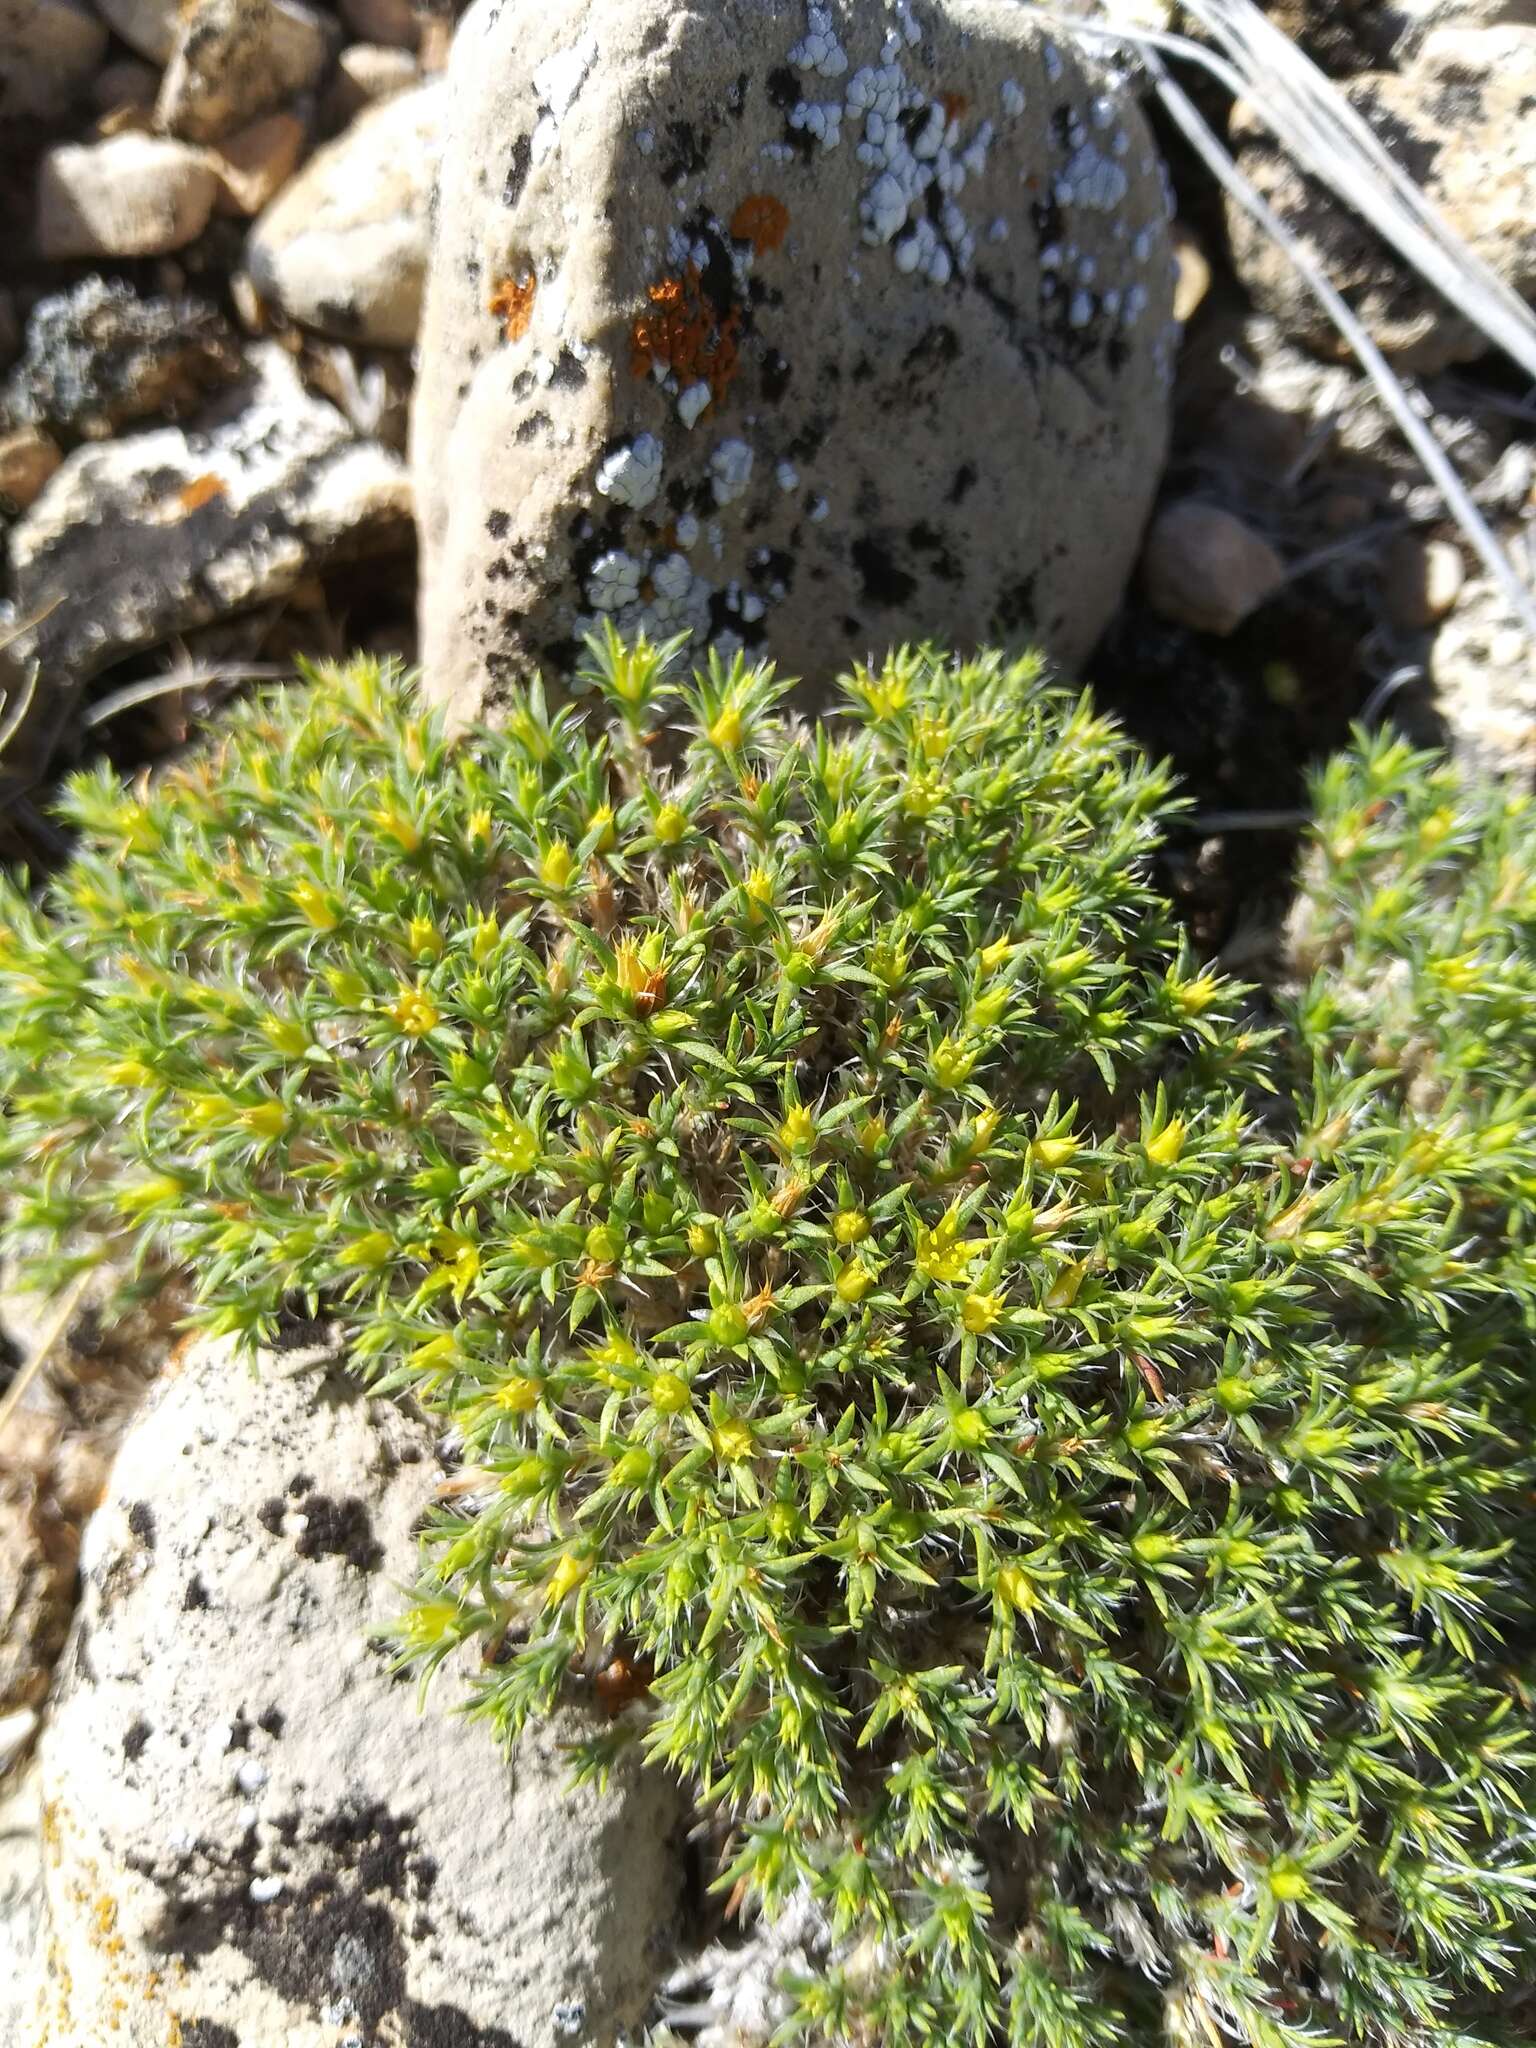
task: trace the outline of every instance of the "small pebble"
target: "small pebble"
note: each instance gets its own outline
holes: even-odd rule
[[[248,1887],[248,1895],[254,1903],[270,1903],[281,1895],[285,1887],[285,1879],[280,1875],[275,1874],[252,1879]]]

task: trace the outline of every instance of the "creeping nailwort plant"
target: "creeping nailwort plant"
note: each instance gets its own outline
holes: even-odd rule
[[[772,673],[737,663],[675,681],[664,650],[594,649],[595,719],[521,695],[503,732],[447,743],[397,679],[364,662],[237,713],[217,753],[143,789],[85,776],[67,802],[82,850],[39,905],[5,894],[0,1059],[13,1239],[56,1268],[123,1234],[190,1271],[205,1325],[258,1344],[297,1303],[337,1319],[361,1371],[426,1403],[463,1443],[464,1488],[431,1527],[401,1654],[427,1671],[480,1640],[479,1707],[506,1735],[568,1693],[608,1701],[588,1767],[637,1742],[723,1819],[722,1886],[773,1907],[809,1891],[831,1927],[832,1963],[798,1991],[797,2026],[833,2042],[1289,2048],[1526,2038],[1509,2001],[1532,1967],[1531,1494],[1536,882],[1527,813],[1382,742],[1324,779],[1305,939],[1323,970],[1276,1039],[1249,1021],[1243,992],[1192,962],[1147,871],[1171,787],[1084,704],[1041,687],[1037,666],[905,652],[850,679],[842,712],[810,730],[788,719]]]

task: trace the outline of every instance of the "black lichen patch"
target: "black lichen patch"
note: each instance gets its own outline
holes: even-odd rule
[[[194,1571],[185,1583],[181,1605],[183,1611],[190,1612],[206,1610],[210,1604],[208,1590],[200,1575]]]
[[[919,521],[909,528],[907,535],[908,546],[916,553],[927,555],[931,558],[928,563],[929,572],[943,583],[955,584],[964,580],[963,566],[939,531],[927,521]]]
[[[860,578],[863,596],[868,603],[883,607],[898,606],[906,603],[917,590],[916,579],[897,565],[886,547],[872,536],[866,535],[853,543],[851,553],[854,566]]]
[[[329,1555],[340,1556],[361,1571],[375,1571],[383,1559],[383,1548],[375,1537],[366,1505],[354,1495],[338,1500],[323,1494],[311,1494],[304,1503],[305,1527],[297,1543],[298,1556],[310,1560]]]
[[[675,187],[691,176],[699,175],[707,168],[713,136],[713,130],[705,130],[686,120],[675,120],[666,124],[665,131],[667,149],[659,168],[662,182],[669,187]]]
[[[767,74],[766,89],[770,102],[775,108],[787,113],[798,104],[802,96],[799,78],[793,68],[786,65],[777,67]]]
[[[153,1512],[148,1502],[138,1501],[130,1505],[127,1516],[128,1527],[133,1535],[146,1549],[153,1551],[156,1544],[156,1528]]]
[[[959,339],[954,329],[946,323],[935,323],[930,325],[908,351],[904,359],[904,365],[918,375],[926,375],[945,368],[954,363],[960,352]]]
[[[1003,592],[994,612],[991,630],[996,637],[1015,640],[1021,634],[1032,634],[1037,631],[1039,623],[1035,600],[1035,577],[1028,576],[1015,583]]]
[[[261,1527],[274,1537],[283,1534],[283,1522],[288,1509],[287,1501],[282,1496],[273,1496],[263,1502],[256,1512],[256,1518]]]
[[[276,1705],[270,1705],[258,1716],[256,1725],[265,1733],[274,1739],[281,1738],[285,1725],[285,1715]]]
[[[743,70],[727,91],[726,100],[727,109],[734,119],[740,120],[745,112],[751,76]]]
[[[136,1762],[143,1752],[153,1732],[151,1724],[142,1717],[137,1717],[125,1732],[122,1741],[122,1754],[129,1763]]]
[[[510,145],[508,167],[502,190],[502,203],[509,207],[515,207],[521,197],[531,166],[531,137],[519,134]]]
[[[979,470],[974,463],[967,461],[958,466],[948,494],[948,502],[953,505],[960,505],[979,480]]]
[[[520,445],[526,445],[551,428],[552,424],[551,416],[541,408],[525,416],[517,425],[514,435],[515,442]],[[501,530],[505,533],[505,525]]]
[[[568,347],[562,349],[549,381],[551,388],[566,390],[581,388],[587,382],[587,370],[575,355]]]
[[[765,401],[776,404],[784,397],[792,378],[792,367],[788,359],[778,349],[769,349],[763,358],[759,373],[760,392]]]
[[[229,2028],[215,2021],[201,2018],[180,2022],[180,2039],[184,2048],[241,2048],[238,2036]]]
[[[493,509],[487,516],[485,523],[485,530],[490,539],[499,540],[507,533],[510,523],[510,514],[504,509]]]
[[[499,2027],[484,2029],[477,2026],[458,2008],[442,2005],[429,2007],[409,2000],[405,2008],[406,2048],[524,2048],[514,2036]]]

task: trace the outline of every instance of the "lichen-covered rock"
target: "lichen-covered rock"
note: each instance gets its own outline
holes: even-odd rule
[[[255,1377],[217,1345],[196,1345],[126,1439],[105,1504],[87,1531],[83,1608],[56,1711],[43,1740],[50,1950],[48,2048],[160,2048],[173,2039],[265,2048],[415,2048],[581,2048],[638,2021],[660,1975],[678,1892],[673,1793],[662,1779],[621,1767],[607,1791],[571,1788],[562,1746],[588,1724],[576,1707],[529,1735],[507,1761],[485,1726],[451,1714],[452,1677],[423,1712],[367,1632],[395,1613],[413,1566],[414,1528],[447,1476],[426,1429],[293,1353],[265,1359]]]
[[[429,202],[441,147],[446,87],[435,81],[395,95],[362,113],[338,139],[316,153],[255,224],[248,239],[246,261],[251,279],[263,295],[299,323],[341,339],[405,348],[416,338],[427,260]]]
[[[42,1978],[43,1952],[43,1855],[39,1774],[34,1763],[7,1778],[0,1778],[0,2039],[10,2048],[30,2048],[28,2034]]]
[[[246,125],[293,94],[316,85],[329,54],[330,38],[324,18],[300,0],[194,0],[179,12],[175,39],[157,102],[156,123],[167,132],[194,142],[213,142]]]
[[[558,670],[595,618],[765,647],[794,673],[825,680],[848,657],[907,634],[972,644],[1042,639],[1068,660],[1085,653],[1121,593],[1162,460],[1173,341],[1165,182],[1138,108],[1009,0],[923,0],[779,7],[770,0],[584,0],[547,10],[478,0],[456,37],[415,425],[424,562],[422,620],[427,687],[465,716],[477,712],[530,657]]]
[[[247,377],[224,392],[186,427],[170,426],[74,450],[9,536],[17,618],[36,622],[14,640],[9,653],[19,664],[36,660],[49,688],[39,694],[39,711],[57,723],[67,714],[72,689],[122,656],[290,591],[334,556],[394,553],[409,545],[410,491],[402,462],[375,442],[358,440],[341,411],[307,392],[289,356],[271,343],[249,350]],[[31,744],[46,749],[50,734],[39,722]]]
[[[1437,27],[1423,42],[1406,71],[1367,71],[1341,88],[1453,230],[1523,298],[1536,293],[1536,31],[1509,23],[1487,28]],[[1481,356],[1490,345],[1480,329],[1419,278],[1399,254],[1319,185],[1302,174],[1258,114],[1246,114],[1238,123],[1240,165],[1290,228],[1321,257],[1325,268],[1386,353],[1403,369],[1426,374]],[[1338,356],[1346,352],[1325,312],[1265,230],[1232,201],[1227,208],[1234,258],[1244,283],[1289,332],[1323,354]]]
[[[0,425],[48,426],[67,440],[106,438],[136,420],[161,412],[173,418],[194,408],[210,390],[233,381],[243,368],[240,347],[230,326],[209,302],[189,297],[142,296],[125,282],[91,275],[67,291],[39,300],[28,319],[23,357],[0,387]]]
[[[125,131],[88,144],[62,144],[44,153],[37,181],[35,239],[44,259],[154,256],[181,249],[196,238],[207,224],[218,189],[217,176],[203,152],[166,137]]]
[[[106,50],[107,32],[89,7],[76,0],[0,0],[0,120],[25,116],[50,116],[58,114],[83,92]]]

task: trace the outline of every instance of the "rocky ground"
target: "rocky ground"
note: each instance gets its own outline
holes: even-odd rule
[[[357,646],[415,655],[414,548],[406,434],[454,5],[433,0],[0,0],[0,218],[24,224],[0,263],[0,727],[15,725],[0,759],[0,857],[42,867],[65,851],[46,804],[59,775],[102,753],[125,766],[151,765],[192,741],[222,699],[252,678]],[[1171,452],[1136,577],[1084,671],[1136,734],[1177,761],[1196,806],[1165,867],[1203,947],[1250,963],[1284,896],[1306,768],[1385,702],[1419,736],[1447,738],[1478,764],[1530,779],[1536,691],[1530,647],[1378,403],[1267,241],[1230,215],[1205,174],[1158,125],[1179,199],[1179,351]],[[0,1445],[0,1987],[30,1935],[37,1892],[38,1784],[27,1760],[76,1598],[81,1525],[104,1491],[110,1452],[175,1340],[169,1311],[111,1330],[82,1295]],[[1527,0],[1277,0],[1271,11],[1348,91],[1469,242],[1527,292],[1536,282],[1536,7]],[[1255,117],[1199,90],[1250,174],[1347,287],[1523,572],[1535,573],[1536,398],[1447,305],[1405,283],[1401,265],[1290,169]],[[763,1999],[762,1959],[682,1970],[667,1995],[679,2027]],[[248,1798],[220,1818],[249,1887],[285,1873],[260,1801]],[[49,1326],[44,1306],[11,1302],[0,1392]],[[222,1537],[189,1527],[177,1552],[261,1542],[231,1509]],[[406,1883],[379,1923],[414,1956]],[[302,1552],[302,1508],[283,1506],[282,1532]],[[362,1597],[334,1561],[332,1601]],[[686,1889],[690,1866],[679,1853],[665,1879]],[[172,1567],[130,1563],[135,1586]]]

